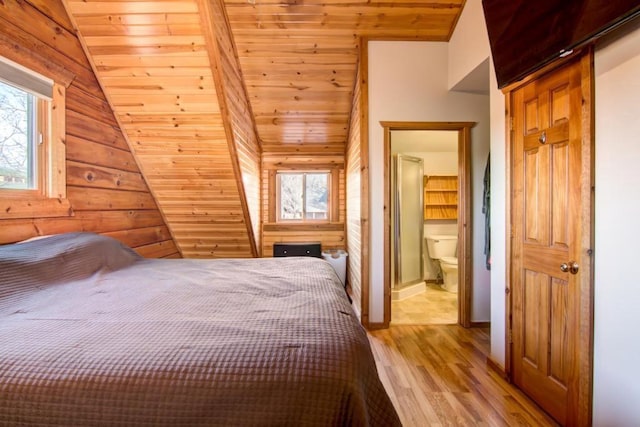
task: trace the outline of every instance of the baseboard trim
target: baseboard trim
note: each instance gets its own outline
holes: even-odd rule
[[[380,323],[369,323],[365,326],[367,330],[371,330],[388,329],[390,324],[382,322]]]
[[[510,379],[507,374],[503,367],[496,361],[492,358],[491,357],[487,357],[486,364],[488,369],[492,370],[493,371],[499,376],[503,379],[508,382],[510,382]]]
[[[489,322],[471,322],[470,325],[470,327],[479,328],[489,328],[491,323]]]

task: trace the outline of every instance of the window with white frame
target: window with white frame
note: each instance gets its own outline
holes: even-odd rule
[[[312,221],[330,221],[330,204],[331,174],[327,172],[288,172],[278,172],[276,176],[277,200],[277,221],[305,222]]]
[[[22,89],[0,81],[0,188],[29,190],[38,188],[38,147],[43,138],[41,129],[42,119],[38,114],[42,109],[37,107],[41,101],[38,97]]]
[[[64,139],[64,102],[65,88],[52,80],[7,59],[0,57],[0,192],[4,196],[23,199],[42,198],[60,198],[65,196]]]

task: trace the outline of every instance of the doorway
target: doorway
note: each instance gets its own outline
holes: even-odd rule
[[[456,323],[466,327],[470,327],[471,291],[471,202],[470,181],[471,177],[470,140],[471,128],[476,124],[472,122],[381,122],[384,129],[384,183],[385,187],[384,194],[385,209],[384,218],[384,276],[385,284],[384,323],[389,324],[392,319],[391,300],[395,275],[392,255],[395,242],[392,237],[392,213],[389,207],[393,206],[391,189],[393,181],[392,152],[391,145],[392,133],[402,131],[447,131],[454,132],[456,137],[457,165],[456,201],[457,207],[457,221],[455,226],[457,238],[457,246],[456,253],[458,266],[457,291],[457,316]],[[422,244],[426,242],[420,237]]]
[[[392,162],[391,167],[391,273],[392,277],[391,306],[391,324],[415,324],[413,325],[458,324],[457,218],[458,182],[458,135],[456,131],[420,130],[393,130],[390,137]]]

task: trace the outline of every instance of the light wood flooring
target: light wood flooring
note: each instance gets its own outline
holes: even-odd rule
[[[439,285],[427,283],[425,292],[399,301],[392,301],[391,314],[391,323],[394,325],[405,325],[410,324],[419,325],[442,324],[456,324],[458,321],[458,294],[447,292]]]
[[[457,325],[410,326],[402,325],[383,330],[370,331],[369,336],[380,377],[405,427],[430,426],[554,426],[558,425],[522,393],[487,367],[486,362],[489,351],[489,332],[487,328],[477,328],[465,329]]]

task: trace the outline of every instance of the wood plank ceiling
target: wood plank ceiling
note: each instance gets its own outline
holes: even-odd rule
[[[360,37],[389,40],[414,40],[447,41],[451,35],[464,4],[463,0],[225,0],[227,10],[245,81],[264,151],[289,151],[281,145],[292,147],[310,144],[337,145],[343,152],[347,136],[359,49]]]
[[[63,0],[102,86],[180,250],[184,257],[212,257],[253,256],[259,252],[260,166],[261,156],[316,155],[344,156],[361,38],[448,41],[466,0],[179,0],[127,0]]]
[[[97,76],[136,157],[183,257],[248,257],[257,255],[257,244],[254,239],[255,228],[250,223],[247,202],[237,153],[242,149],[228,143],[236,129],[232,129],[224,91],[215,90],[224,79],[212,58],[221,62],[220,45],[225,40],[216,37],[214,25],[215,3],[195,0],[167,1],[70,1],[63,1],[84,44]],[[259,151],[247,149],[242,153],[255,159],[243,161],[244,169],[254,169],[254,179],[245,182],[259,181]],[[259,221],[259,183],[253,182],[255,194],[255,220]],[[249,119],[249,133],[253,133],[253,123]]]

